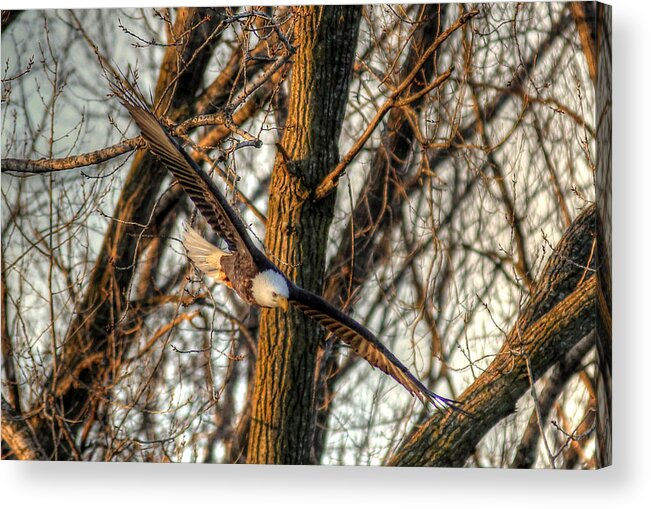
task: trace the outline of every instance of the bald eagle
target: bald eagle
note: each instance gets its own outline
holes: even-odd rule
[[[136,89],[129,89],[121,81],[111,83],[111,87],[139,128],[151,152],[166,166],[194,203],[214,231],[226,242],[227,250],[222,250],[207,241],[192,229],[188,229],[183,241],[187,254],[196,267],[215,280],[232,288],[242,300],[252,305],[269,308],[280,308],[286,311],[292,305],[317,322],[371,364],[392,377],[410,393],[424,403],[428,402],[441,409],[451,409],[470,415],[458,407],[459,402],[439,395],[431,391],[402,364],[368,329],[321,297],[296,285],[253,243],[242,221],[210,178],[195,162],[157,118]]]

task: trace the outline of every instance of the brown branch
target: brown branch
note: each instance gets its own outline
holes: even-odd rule
[[[74,156],[57,159],[50,159],[44,158],[36,160],[32,160],[9,158],[3,158],[1,168],[2,173],[9,172],[33,174],[40,174],[73,169],[98,164],[126,153],[140,147],[144,146],[143,139],[139,136],[105,148],[87,153]]]
[[[506,210],[506,218],[512,230],[512,241],[515,245],[516,256],[513,256],[513,266],[518,275],[529,289],[533,286],[533,280],[530,272],[531,269],[527,259],[527,250],[525,244],[525,237],[522,223],[522,219],[517,213],[514,198],[511,197],[506,181],[506,176],[501,166],[495,156],[496,145],[491,144],[486,127],[486,112],[480,106],[476,91],[472,89],[472,99],[474,103],[474,107],[477,117],[477,128],[481,137],[482,142],[485,148],[488,165],[492,172],[500,192],[502,202]],[[515,126],[511,130],[513,133]]]
[[[375,130],[388,111],[395,107],[400,107],[405,105],[418,99],[421,95],[416,93],[404,101],[397,101],[398,91],[397,91],[386,101],[385,101],[371,121],[364,132],[345,156],[341,160],[339,164],[329,173],[319,186],[316,191],[315,195],[317,199],[323,198],[337,186],[338,181],[348,166],[361,150]],[[440,85],[451,76],[452,68],[439,76],[434,82],[430,88],[434,88]]]
[[[216,79],[201,93],[196,102],[196,111],[200,114],[206,114],[212,112],[219,105],[227,103],[233,90],[245,83],[260,70],[263,75],[262,81],[268,80],[275,72],[270,73],[269,69],[276,65],[275,70],[279,70],[277,64],[279,59],[275,50],[279,42],[283,42],[283,46],[289,50],[289,46],[284,43],[285,38],[276,23],[272,21],[274,33],[264,39],[265,43],[256,45],[251,51],[247,49],[248,38],[241,42],[239,46],[233,48],[230,59]],[[257,30],[269,30],[267,25],[271,20],[267,17],[262,15],[258,12],[252,12],[248,15],[256,18]],[[249,93],[244,95],[248,96],[255,90],[249,86]],[[231,112],[235,109],[231,106]],[[282,12],[282,8],[278,10]]]
[[[7,445],[17,460],[45,460],[49,459],[46,455],[36,439],[32,430],[29,425],[27,420],[18,415],[2,395],[2,422],[1,427],[2,439]]]
[[[568,420],[562,407],[558,402],[554,407],[562,424],[562,428],[554,421],[551,422],[554,427],[565,440],[560,450],[555,455],[563,455],[563,466],[566,470],[575,468],[576,463],[581,461],[583,468],[592,469],[596,468],[596,456],[589,457],[586,453],[585,448],[589,439],[593,434],[596,426],[596,416],[593,408],[588,408],[578,425],[569,434],[566,430],[571,429],[571,425]]]
[[[554,194],[556,198],[564,220],[565,227],[569,227],[571,222],[571,218],[568,205],[561,188],[558,177],[557,172],[550,153],[545,146],[545,137],[536,112],[534,111],[533,115],[534,117],[533,124],[539,144],[540,149],[543,155],[548,171]]]
[[[229,106],[233,109],[237,108],[252,94],[261,87],[282,69],[287,64],[291,62],[292,53],[280,58],[267,69],[248,84]]]
[[[193,311],[180,314],[176,316],[168,323],[162,326],[154,332],[143,347],[137,352],[137,357],[140,357],[147,353],[152,346],[162,337],[173,329],[179,324],[185,321],[191,322],[196,317],[200,315],[200,310],[195,310]]]
[[[490,89],[502,94],[507,93],[519,96],[522,100],[530,103],[548,107],[555,112],[570,118],[579,126],[587,131],[593,139],[596,137],[596,132],[594,127],[581,114],[575,111],[555,97],[543,97],[535,95],[531,95],[522,85],[518,80],[511,83],[509,87],[499,86],[491,83],[469,80],[469,85],[476,89]]]
[[[570,9],[574,18],[588,68],[589,74],[593,82],[596,82],[597,74],[597,56],[596,31],[594,28],[596,24],[594,17],[594,7],[586,2],[570,2]]]
[[[18,380],[17,377],[16,360],[14,350],[14,338],[10,336],[8,320],[9,306],[9,295],[6,280],[7,274],[5,264],[5,256],[1,256],[0,261],[2,269],[0,273],[0,279],[1,295],[0,300],[2,309],[0,311],[1,316],[0,337],[1,338],[2,366],[4,377],[2,381],[3,386],[7,387],[8,393],[9,403],[19,414],[21,411],[21,404]]]
[[[102,163],[133,150],[144,147],[145,143],[141,136],[137,136],[106,148],[79,155],[56,159],[43,158],[36,160],[9,158],[2,159],[1,172],[7,172],[37,174],[50,173],[56,171],[70,170]],[[173,134],[178,135],[184,134],[190,129],[202,126],[215,125],[225,126],[219,131],[221,135],[231,132],[240,136],[246,140],[255,142],[256,149],[262,145],[260,140],[241,129],[236,121],[222,112],[214,114],[196,116],[182,122],[172,129]],[[166,124],[171,122],[167,119],[163,119]]]

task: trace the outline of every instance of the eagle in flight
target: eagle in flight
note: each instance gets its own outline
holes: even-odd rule
[[[458,407],[459,402],[441,396],[431,391],[365,327],[321,297],[296,285],[253,243],[243,222],[210,178],[185,151],[181,145],[158,119],[135,88],[127,89],[123,81],[111,82],[111,87],[139,128],[151,152],[166,166],[194,203],[211,227],[226,242],[227,250],[223,250],[208,242],[192,229],[187,230],[184,242],[188,257],[207,276],[232,288],[241,299],[252,305],[269,308],[280,308],[287,311],[290,305],[296,307],[350,347],[370,364],[392,377],[414,396],[424,403],[428,402],[441,409],[451,409],[470,415]]]

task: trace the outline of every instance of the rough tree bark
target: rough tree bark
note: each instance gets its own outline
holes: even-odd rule
[[[2,395],[2,440],[11,445],[11,450],[16,459],[29,461],[38,460],[47,460],[48,458],[42,448],[27,420],[17,413],[7,400]]]
[[[459,398],[474,418],[458,413],[438,413],[433,416],[404,442],[388,463],[395,466],[434,466],[461,467],[483,436],[501,420],[515,411],[517,401],[531,385],[531,381],[539,378],[585,336],[594,329],[597,280],[595,273],[594,249],[596,232],[596,207],[592,204],[575,220],[554,249],[528,300],[521,310],[516,323],[492,363]]]
[[[290,277],[303,287],[320,293],[322,288],[326,246],[334,205],[334,194],[316,202],[313,197],[314,190],[339,159],[338,145],[347,97],[362,7],[333,7],[311,6],[294,8],[297,52],[292,73],[289,114],[286,128],[275,163],[271,181],[265,242],[269,254]],[[306,464],[314,462],[312,447],[315,426],[314,385],[317,347],[324,334],[316,324],[296,310],[286,313],[264,309],[261,318],[256,375],[247,458],[248,463]]]

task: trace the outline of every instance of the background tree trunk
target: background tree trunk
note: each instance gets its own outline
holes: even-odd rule
[[[76,443],[74,436],[82,427],[88,431],[101,411],[102,398],[110,397],[112,376],[118,372],[129,342],[134,323],[129,310],[129,289],[138,267],[138,255],[146,245],[144,230],[151,220],[152,212],[168,170],[147,152],[140,152],[135,158],[115,208],[116,213],[108,228],[85,295],[62,343],[54,347],[60,349],[50,382],[43,392],[43,396],[48,402],[49,411],[34,416],[33,426],[49,458],[59,460],[78,458],[86,444]],[[159,114],[165,114],[172,118],[180,118],[192,111],[194,94],[199,90],[201,77],[217,39],[214,32],[223,17],[223,10],[180,8],[177,12],[172,35],[176,43],[167,48],[160,70],[154,96],[155,104],[159,105]],[[199,23],[200,29],[191,30]]]

